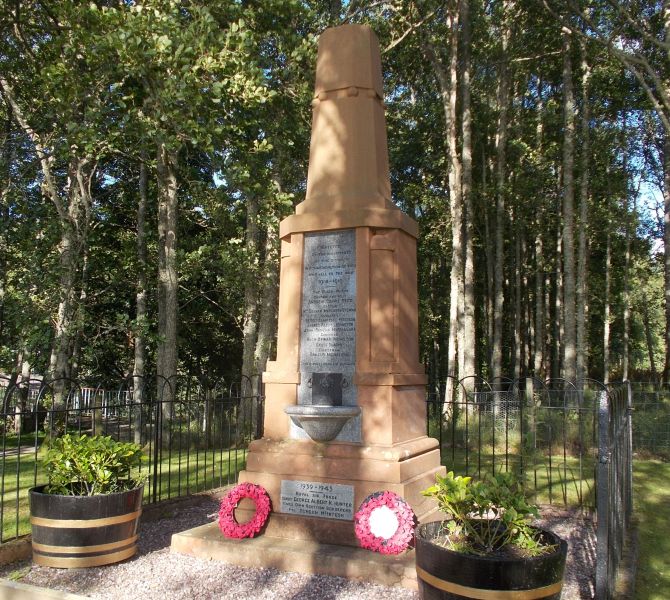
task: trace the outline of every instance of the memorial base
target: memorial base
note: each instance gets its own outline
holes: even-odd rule
[[[444,467],[440,465],[440,455],[437,441],[426,436],[391,446],[367,446],[342,443],[316,444],[310,441],[261,439],[251,443],[245,470],[240,473],[239,482],[249,482],[263,486],[270,496],[273,510],[267,533],[278,538],[305,540],[356,546],[357,542],[353,534],[353,516],[367,495],[382,491],[393,491],[407,501],[421,522],[428,520],[435,510],[435,502],[421,495],[421,491],[434,484],[436,473],[444,474]],[[305,504],[297,504],[295,494],[297,489],[305,489],[301,496],[306,499]],[[246,519],[243,505],[235,514],[240,523]]]
[[[237,540],[225,538],[220,532],[216,523],[211,523],[172,536],[171,551],[209,560],[216,560],[243,567],[272,568],[290,572],[336,576],[390,586],[417,589],[414,552],[410,550],[398,556],[387,556],[346,545],[327,544],[303,539],[288,539],[270,536],[266,533],[256,538]]]

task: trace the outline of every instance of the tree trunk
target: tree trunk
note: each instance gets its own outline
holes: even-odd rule
[[[53,172],[55,158],[45,142],[29,123],[15,97],[13,89],[8,80],[0,75],[0,91],[11,109],[12,116],[22,130],[31,141],[35,149],[42,173],[41,187],[43,196],[53,204],[57,213],[60,231],[60,242],[58,247],[60,276],[60,295],[58,309],[54,327],[54,335],[49,368],[49,374],[52,380],[56,380],[54,391],[54,406],[58,407],[62,404],[64,379],[70,375],[70,361],[76,324],[75,318],[77,298],[77,280],[80,274],[82,252],[86,244],[91,207],[90,186],[96,164],[89,158],[82,158],[72,154],[68,166],[68,176],[66,186],[68,203],[64,203]]]
[[[611,242],[610,223],[608,218],[607,228],[606,247],[605,272],[604,311],[603,322],[604,320],[603,343],[603,380],[605,384],[609,383],[610,361],[610,316],[611,312],[610,301],[611,279]]]
[[[623,156],[623,161],[622,166],[624,181],[623,200],[625,224],[625,240],[624,263],[623,281],[624,285],[623,294],[623,326],[622,361],[622,380],[626,382],[629,378],[629,348],[630,326],[630,284],[631,240],[631,222],[634,216],[634,210],[630,211],[630,202],[628,184],[628,163],[627,140],[627,113],[624,111],[622,122],[622,137],[621,141]]]
[[[490,219],[491,221],[490,211],[487,206],[484,214],[485,236],[486,242],[485,246],[486,258],[486,282],[487,286],[486,307],[486,324],[487,354],[488,377],[492,379],[493,350],[494,330],[494,297],[495,293],[494,280],[494,270],[495,266],[494,251],[494,244],[491,243],[492,237]],[[482,166],[482,189],[486,190],[487,174],[486,156],[484,156]]]
[[[90,264],[89,259],[89,252],[87,240],[84,240],[81,252],[82,256],[81,263],[81,271],[78,300],[76,305],[74,333],[72,341],[70,376],[73,380],[77,380],[79,376],[79,372],[82,340],[84,335],[86,304],[88,296],[88,281]]]
[[[562,252],[563,247],[562,236],[562,229],[559,221],[556,228],[556,250],[554,288],[554,308],[553,331],[553,339],[550,340],[550,346],[552,353],[552,363],[551,374],[552,378],[557,378],[561,375],[564,335],[563,288],[563,262],[564,258]],[[557,207],[557,215],[561,208]]]
[[[265,246],[265,253],[261,283],[259,324],[256,345],[254,352],[254,363],[257,376],[252,379],[252,390],[254,399],[262,393],[261,380],[261,375],[271,354],[276,335],[277,325],[278,288],[279,280],[279,255],[280,241],[278,237],[278,226],[274,220],[269,220],[266,231]],[[254,429],[257,437],[261,437],[263,425],[261,415],[256,412],[254,419]]]
[[[521,272],[522,268],[521,261],[521,233],[518,226],[516,227],[515,244],[514,286],[515,288],[514,337],[514,380],[520,377],[522,369],[522,337],[521,333],[522,321],[522,305]]]
[[[666,127],[664,131],[663,146],[663,182],[664,214],[663,218],[664,228],[663,238],[664,242],[664,289],[665,311],[665,362],[663,372],[663,383],[670,384],[670,130]],[[665,1],[663,9],[665,41],[670,43],[670,2]],[[670,60],[670,48],[666,54]]]
[[[452,1],[449,5],[447,18],[449,31],[449,60],[448,71],[444,69],[433,47],[428,44],[426,51],[439,84],[446,124],[448,177],[452,243],[450,279],[449,338],[448,342],[447,389],[445,398],[449,402],[453,397],[453,382],[458,377],[457,360],[457,342],[462,319],[459,313],[460,295],[463,279],[463,212],[461,186],[462,168],[458,151],[457,128],[457,84],[459,13],[458,2]]]
[[[563,181],[563,303],[564,327],[563,350],[563,374],[567,380],[573,382],[577,377],[576,354],[576,308],[574,238],[574,145],[575,129],[574,116],[575,108],[572,79],[571,48],[570,33],[564,32],[563,37],[563,121],[564,125],[563,148],[563,163],[562,167]]]
[[[242,365],[242,378],[243,388],[250,387],[244,393],[251,393],[250,386],[246,386],[257,373],[255,366],[254,355],[257,341],[259,304],[258,291],[258,278],[260,274],[259,264],[260,260],[260,239],[258,223],[259,213],[259,200],[253,193],[247,200],[246,231],[245,247],[246,257],[244,288],[243,348]]]
[[[7,113],[2,140],[2,151],[0,167],[1,171],[0,190],[0,340],[4,340],[5,306],[6,285],[8,246],[7,233],[9,225],[9,193],[12,185],[11,172],[11,165],[14,153],[12,149],[11,137],[12,125],[11,115],[8,110]]]
[[[137,265],[136,298],[134,345],[133,386],[133,403],[135,404],[133,412],[134,429],[133,433],[135,443],[143,443],[142,420],[142,406],[145,400],[146,372],[146,355],[148,318],[147,311],[147,254],[146,231],[146,213],[148,201],[148,179],[146,159],[146,153],[142,152],[140,159],[139,176],[138,182],[139,194],[136,217],[136,243]]]
[[[664,206],[664,218],[663,216],[664,230],[663,236],[664,244],[664,288],[665,310],[665,330],[664,334],[665,342],[665,362],[663,374],[663,382],[666,384],[670,383],[670,132],[666,131],[664,135],[663,160],[664,182],[663,190]]]
[[[579,221],[576,302],[576,372],[578,380],[588,376],[588,330],[587,326],[588,306],[588,241],[587,237],[589,190],[590,120],[590,100],[589,95],[591,70],[586,58],[586,48],[584,43],[581,44],[582,94],[581,135],[581,173],[579,193]]]
[[[647,294],[643,290],[642,295],[642,315],[646,342],[651,371],[652,381],[656,384],[659,382],[655,359],[653,339],[649,315]]]
[[[495,243],[494,298],[492,370],[492,375],[494,380],[501,376],[502,360],[504,281],[504,234],[506,217],[505,196],[506,168],[506,150],[508,131],[508,111],[510,87],[510,73],[508,52],[511,35],[511,10],[514,5],[513,0],[503,0],[503,16],[501,28],[501,54],[498,81],[497,97],[498,119],[495,143],[496,151],[496,220]]]
[[[256,373],[262,373],[271,354],[272,347],[276,334],[277,318],[279,260],[279,243],[276,224],[272,222],[268,224],[266,233],[264,265],[261,283],[260,314],[257,341],[254,353],[254,360]]]
[[[158,236],[158,337],[156,370],[157,374],[157,400],[162,402],[161,408],[164,428],[169,425],[176,391],[178,350],[177,345],[178,299],[178,281],[176,252],[177,246],[177,225],[178,193],[176,172],[177,168],[177,153],[169,148],[163,143],[159,143],[157,149]]]
[[[535,292],[534,321],[535,333],[533,363],[533,374],[542,380],[546,378],[548,372],[546,368],[545,361],[546,327],[545,320],[545,307],[550,307],[545,297],[551,287],[545,283],[545,264],[543,234],[544,218],[544,212],[541,203],[536,212],[536,230],[534,246],[535,252]],[[539,78],[537,87],[538,91],[536,137],[538,151],[542,156],[544,137],[544,100],[542,94],[543,81]]]
[[[541,232],[541,221],[540,221],[535,239],[535,332],[534,355],[533,365],[535,378],[545,379],[546,374],[544,368],[544,352],[545,334],[544,311],[544,274],[543,270],[544,266],[543,245]]]
[[[69,198],[66,221],[61,221],[61,240],[59,245],[60,279],[60,297],[57,316],[54,328],[55,332],[52,351],[52,361],[50,367],[50,377],[54,384],[54,406],[58,407],[63,405],[66,380],[72,376],[72,361],[75,342],[82,319],[77,319],[78,301],[81,297],[78,293],[78,285],[83,285],[83,268],[86,249],[91,200],[89,196],[92,172],[88,159],[72,157],[69,164],[68,181]]]
[[[463,290],[463,370],[462,376],[471,376],[476,374],[476,334],[475,311],[475,274],[474,251],[474,212],[472,196],[472,124],[471,101],[471,24],[469,0],[461,0],[462,39],[462,56],[463,66],[461,86],[462,96],[462,187],[465,251]],[[474,379],[468,379],[465,383],[468,392],[474,383]]]

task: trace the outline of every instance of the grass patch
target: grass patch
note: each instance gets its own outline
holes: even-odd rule
[[[641,600],[667,600],[670,587],[670,538],[668,526],[670,522],[670,463],[657,460],[635,460],[634,465],[634,506],[639,525],[639,552],[636,585],[636,599]]]
[[[238,472],[245,467],[247,450],[243,449],[233,449],[177,451],[163,451],[154,476],[153,457],[142,467],[142,472],[149,476],[144,492],[144,501],[148,502],[163,500],[223,486],[236,481]],[[28,489],[46,482],[46,475],[42,465],[43,449],[35,457],[34,451],[22,455],[7,453],[0,459],[2,479],[0,514],[2,541],[7,541],[30,532]]]
[[[595,459],[590,455],[575,456],[537,453],[533,456],[521,458],[518,453],[488,452],[478,454],[455,448],[444,448],[442,454],[442,464],[459,475],[481,478],[484,474],[510,471],[523,474],[527,492],[534,502],[542,504],[557,504],[569,506],[582,506],[590,508],[595,505],[595,486],[594,479]]]

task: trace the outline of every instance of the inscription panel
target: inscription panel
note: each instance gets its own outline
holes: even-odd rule
[[[347,485],[318,482],[287,480],[282,480],[280,496],[281,512],[291,514],[343,520],[352,520],[354,515],[354,491],[353,486]]]
[[[303,286],[303,297],[301,317],[301,350],[300,357],[301,371],[313,372],[318,371],[338,372],[353,371],[355,360],[356,292],[355,234],[353,230],[305,234]]]
[[[351,229],[328,232],[308,233],[304,236],[303,285],[300,330],[300,362],[301,382],[298,388],[298,405],[312,404],[312,392],[309,380],[314,372],[343,373],[342,406],[357,406],[357,388],[351,384],[355,368],[356,352],[356,246],[355,230]],[[348,421],[336,439],[340,441],[360,442],[360,416]],[[306,438],[304,431],[292,423],[291,430],[293,438]]]

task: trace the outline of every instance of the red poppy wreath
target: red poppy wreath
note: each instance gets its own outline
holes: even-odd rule
[[[249,483],[242,483],[231,489],[221,501],[218,521],[219,527],[225,537],[239,539],[256,536],[266,523],[271,509],[269,497],[266,490],[261,486]],[[256,512],[248,522],[238,523],[235,518],[234,512],[241,500],[246,498],[250,499],[256,504]]]
[[[415,523],[415,516],[410,506],[398,495],[389,491],[373,493],[364,500],[354,518],[355,532],[361,547],[384,554],[398,554],[406,550],[413,538]]]

